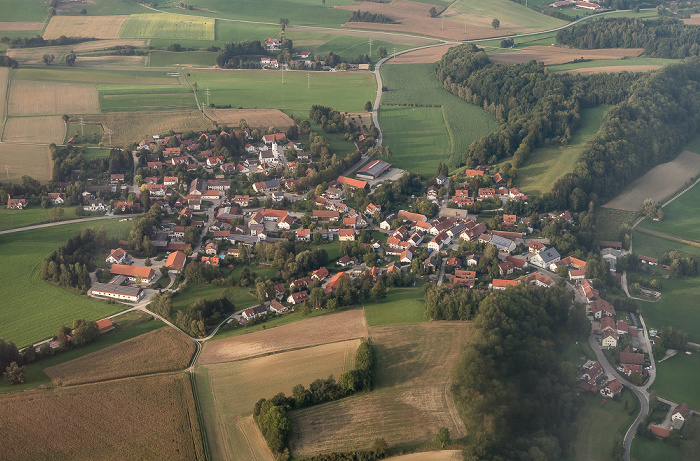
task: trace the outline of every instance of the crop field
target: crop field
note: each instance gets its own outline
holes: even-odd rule
[[[0,103],[0,131],[2,128],[2,123],[4,122],[5,112],[5,105],[7,95],[7,91],[9,82],[9,73],[10,69],[6,67],[0,67],[0,101],[3,103]]]
[[[572,71],[585,71],[590,68],[601,69],[596,72],[605,72],[602,68],[609,67],[615,68],[620,67],[625,67],[629,71],[642,71],[646,67],[651,66],[658,68],[671,63],[677,62],[678,60],[658,58],[638,57],[636,58],[624,58],[621,62],[614,60],[597,60],[578,63],[571,63],[553,66],[550,66],[550,70],[555,72]]]
[[[697,385],[700,380],[700,354],[694,352],[691,356],[679,351],[677,355],[657,364],[657,377],[650,389],[655,391],[660,396],[679,404],[685,402],[693,409],[700,409],[700,390]]]
[[[583,399],[585,404],[580,410],[573,428],[576,435],[571,447],[570,458],[579,461],[606,461],[610,459],[615,439],[618,434],[623,436],[640,411],[639,402],[629,390],[625,390],[620,401],[605,398],[599,395],[595,396],[585,395]]]
[[[466,430],[455,406],[450,389],[452,370],[469,338],[470,324],[466,322],[428,322],[422,324],[370,327],[370,334],[376,354],[376,374],[375,389],[371,392],[352,396],[341,400],[291,412],[289,415],[293,425],[290,447],[295,456],[308,456],[313,454],[369,448],[381,436],[391,446],[433,441],[439,427],[447,427],[453,439],[465,436]]]
[[[443,450],[437,451],[415,453],[406,455],[394,456],[391,457],[392,461],[459,461],[463,459],[461,450]]]
[[[183,369],[187,367],[195,351],[195,344],[183,334],[168,325],[159,329],[59,365],[45,369],[46,373],[56,385],[64,386],[111,380],[121,378]]]
[[[425,35],[442,39],[453,40],[471,40],[505,35],[502,31],[493,29],[490,25],[490,18],[487,26],[471,20],[466,28],[464,19],[446,15],[444,22],[442,16],[438,18],[431,17],[429,11],[431,4],[406,0],[394,0],[390,3],[381,3],[367,2],[361,6],[362,11],[369,11],[376,14],[383,14],[395,20],[396,24],[371,23],[363,22],[348,22],[342,27],[353,29],[364,29],[382,31]],[[350,11],[358,10],[357,4],[340,8]]]
[[[20,68],[12,71],[12,81],[23,80],[76,83],[121,84],[134,86],[159,85],[182,85],[178,76],[168,76],[169,70],[148,69],[128,70],[106,70],[102,69],[70,68],[39,68]]]
[[[80,67],[86,64],[85,60],[94,58],[88,58],[84,53],[94,52],[117,46],[125,46],[144,47],[146,40],[128,39],[120,40],[116,39],[114,40],[100,40],[62,46],[55,46],[32,48],[12,48],[7,51],[7,55],[18,61],[20,64],[39,64],[43,65],[43,54],[54,54],[57,62],[63,62],[66,56],[72,49],[77,55],[76,66]],[[129,57],[127,56],[120,56],[123,58]]]
[[[306,347],[366,337],[367,333],[367,327],[362,310],[352,310],[330,315],[325,315],[308,319],[279,327],[236,336],[206,343],[198,361],[199,364],[205,364],[236,361],[268,354]]]
[[[278,26],[281,13],[291,24],[332,27],[338,27],[347,21],[350,16],[347,12],[335,9],[337,5],[352,5],[354,0],[326,0],[326,4],[313,0],[269,0],[262,2],[251,0],[203,0],[197,3],[197,8],[190,10],[180,8],[175,5],[159,7],[163,11],[180,14],[233,19],[273,24]]]
[[[3,20],[0,24],[0,31],[4,32],[7,31],[36,31],[39,35],[44,26],[44,22],[4,22]]]
[[[637,214],[633,212],[600,207],[595,211],[595,224],[597,232],[596,238],[600,240],[608,240],[619,241],[621,238],[621,232],[626,224],[631,227]]]
[[[215,20],[196,17],[188,17],[179,15],[156,13],[151,14],[140,14],[130,15],[125,21],[118,32],[120,38],[157,38],[172,39],[215,40]]]
[[[690,15],[690,18],[682,19],[683,22],[688,25],[700,25],[700,14],[694,14]]]
[[[22,1],[12,0],[0,0],[0,11],[2,11],[2,17],[3,21],[32,22],[44,22],[48,16],[48,11],[46,3],[42,0],[26,0]]]
[[[66,131],[66,125],[63,121],[60,116],[39,116],[37,117],[11,117],[7,119],[2,138],[3,142],[46,144],[55,143],[60,144],[64,140]]]
[[[0,164],[10,168],[0,175],[2,182],[18,183],[23,175],[28,175],[44,183],[51,179],[52,175],[53,165],[48,145],[32,145],[0,143]]]
[[[532,60],[543,63],[548,66],[570,63],[576,59],[603,60],[619,60],[629,57],[638,57],[644,50],[640,48],[627,48],[629,49],[615,48],[590,50],[576,49],[539,45],[521,48],[516,51],[489,55],[490,62],[499,63],[526,63]]]
[[[69,325],[77,318],[96,320],[122,310],[124,306],[117,304],[109,304],[71,292],[45,282],[40,275],[41,263],[46,256],[86,227],[98,228],[105,227],[109,236],[126,237],[131,226],[131,222],[120,222],[116,220],[103,220],[93,223],[72,223],[59,226],[4,235],[0,235],[0,250],[3,255],[3,263],[0,267],[0,280],[12,280],[12,284],[3,284],[0,288],[0,299],[4,300],[0,306],[0,337],[13,341],[20,347],[49,337],[55,334],[62,325]],[[16,213],[24,212],[16,209]]]
[[[672,161],[658,165],[639,178],[634,181],[619,195],[604,205],[605,207],[637,212],[646,198],[650,198],[660,203],[700,173],[700,155],[687,150],[684,150]]]
[[[381,302],[370,303],[363,306],[368,326],[391,325],[411,323],[417,323],[426,321],[422,287],[400,288],[394,287],[388,291],[386,299]]]
[[[575,164],[583,152],[588,141],[598,132],[603,117],[609,109],[606,105],[594,108],[581,110],[581,123],[574,133],[569,144],[563,147],[541,147],[532,152],[523,166],[518,169],[516,185],[528,194],[541,195],[550,191],[552,186],[559,178],[568,173],[573,172]]]
[[[89,15],[125,15],[137,13],[142,13],[148,11],[144,7],[137,3],[130,0],[70,0],[60,2],[57,8],[58,14],[69,15],[78,15],[81,9],[86,8]]]
[[[696,185],[671,202],[663,208],[665,218],[661,221],[655,221],[646,219],[639,224],[639,226],[653,230],[687,238],[696,240],[700,240],[700,216],[695,212],[689,212],[689,210],[696,210],[700,201],[700,186]]]
[[[197,366],[196,375],[198,391],[200,395],[209,444],[212,450],[214,459],[247,461],[252,460],[272,460],[271,454],[252,419],[253,406],[261,398],[269,398],[280,392],[290,395],[294,385],[302,384],[306,387],[316,379],[324,379],[332,375],[337,378],[345,371],[352,368],[354,354],[360,343],[360,339],[355,339],[296,350],[240,361]]]
[[[152,85],[148,86],[128,85],[98,85],[100,107],[102,112],[125,111],[166,111],[180,109],[196,109],[197,107],[193,93],[189,87],[185,86],[164,85],[160,86]]]
[[[456,0],[443,15],[447,18],[458,20],[463,24],[466,19],[468,28],[473,27],[480,27],[493,29],[491,25],[492,18],[497,18],[500,22],[499,35],[532,32],[551,29],[564,25],[566,22],[540,13],[519,4],[506,0],[492,0],[488,2],[477,0]]]
[[[189,376],[183,374],[135,378],[63,389],[42,390],[0,395],[0,430],[3,434],[3,456],[10,459],[111,459],[117,454],[125,459],[204,460],[202,441]],[[26,434],[32,434],[30,443]]]
[[[168,111],[158,112],[158,117],[154,116],[154,111],[113,112],[101,114],[84,116],[84,122],[94,124],[100,124],[107,130],[112,130],[112,145],[123,146],[150,136],[156,133],[163,134],[171,129],[177,132],[206,130],[214,126],[212,122],[196,110],[183,110],[181,111]],[[109,145],[109,136],[105,135],[102,139],[102,144]],[[71,115],[71,119],[76,119],[77,115]]]
[[[227,125],[231,127],[238,127],[242,118],[246,121],[250,127],[268,128],[272,126],[284,130],[295,123],[293,120],[281,111],[273,109],[206,109],[204,112],[206,116],[217,122],[220,125]]]
[[[131,68],[136,67],[146,67],[148,56],[121,56],[115,55],[99,56],[81,55],[76,62],[75,67],[86,68],[91,68],[108,67],[112,68],[117,67]]]
[[[17,80],[13,78],[11,82],[8,101],[8,115],[60,115],[66,113],[98,113],[100,108],[97,90],[94,85],[64,83],[23,80]]]
[[[407,64],[434,63],[440,61],[441,58],[448,50],[457,45],[443,45],[414,51],[413,51],[400,55],[398,62],[396,63]]]
[[[216,63],[216,59],[217,53],[209,51],[193,51],[181,52],[159,51],[152,51],[149,56],[149,67],[199,67],[213,67]]]
[[[229,105],[233,107],[278,109],[288,114],[306,118],[312,105],[321,103],[340,111],[356,112],[362,110],[366,101],[374,99],[376,84],[373,74],[366,72],[316,72],[290,71],[284,72],[284,84],[282,84],[282,72],[271,70],[192,70],[188,81],[198,83],[200,102],[206,100],[205,89],[209,88],[211,92],[210,102],[219,105]]]
[[[400,168],[426,176],[431,176],[435,174],[436,162],[449,162],[452,150],[451,141],[446,125],[446,121],[440,107],[397,107],[383,106],[379,112],[379,119],[384,138],[383,144],[391,148],[392,152],[391,160],[394,167]]]
[[[119,37],[120,30],[129,16],[89,16],[81,15],[79,16],[53,16],[44,31],[43,36],[46,40],[53,39],[57,39],[62,36],[96,38],[101,39],[115,39]]]
[[[462,160],[462,156],[472,142],[497,129],[498,123],[496,119],[484,110],[446,91],[435,75],[436,64],[415,64],[393,65],[384,64],[381,68],[383,83],[389,89],[382,96],[381,104],[409,104],[433,106],[441,106],[445,125],[450,141],[449,157],[444,159],[451,165],[458,165]],[[385,123],[392,124],[390,118],[383,115],[387,106],[379,107],[379,115],[385,136],[391,137],[393,133],[385,130]],[[409,138],[399,141],[411,145],[419,145],[422,141],[422,133],[408,133]],[[393,154],[390,162],[401,168],[402,157],[400,152],[387,142],[386,146],[391,147]],[[418,154],[430,159],[434,152],[422,151]],[[433,166],[430,170],[430,175],[434,174],[435,160],[433,156]],[[403,130],[409,128],[399,123],[395,125]],[[395,62],[401,63],[400,55]]]

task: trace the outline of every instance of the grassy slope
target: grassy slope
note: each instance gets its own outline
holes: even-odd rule
[[[381,68],[383,83],[389,90],[382,95],[382,104],[409,104],[442,106],[447,131],[452,139],[450,153],[442,158],[435,156],[436,152],[417,149],[410,153],[408,148],[403,152],[393,147],[390,141],[392,137],[401,138],[400,144],[404,146],[421,145],[423,136],[422,132],[408,133],[403,136],[383,127],[383,133],[387,140],[384,144],[392,149],[392,163],[402,168],[402,154],[412,156],[418,154],[432,161],[433,165],[429,173],[434,173],[435,164],[440,160],[455,165],[462,161],[461,157],[473,141],[496,129],[499,123],[490,114],[450,93],[443,88],[435,75],[436,64],[399,64],[397,65],[385,65]],[[408,128],[404,122],[394,122],[390,121],[392,110],[379,109],[380,125],[395,126],[402,130]],[[395,114],[403,116],[405,111],[397,110]],[[431,108],[425,112],[435,111]],[[412,165],[410,159],[407,167]],[[416,111],[422,111],[419,107]]]
[[[697,385],[700,380],[700,354],[687,355],[682,352],[671,358],[657,364],[657,377],[651,389],[657,392],[659,396],[664,397],[676,403],[686,402],[693,409],[700,408],[700,390]]]
[[[581,110],[581,124],[572,137],[570,144],[562,148],[558,147],[543,147],[535,150],[526,161],[526,165],[518,169],[516,184],[527,194],[541,195],[550,191],[551,187],[555,181],[565,174],[573,171],[573,167],[583,151],[586,143],[597,133],[602,119],[609,107],[602,106],[594,108]]]
[[[624,226],[627,225],[631,226],[637,213],[627,211],[604,208],[598,208],[595,213],[595,224],[597,232],[597,238],[600,240],[608,240],[619,241]]]
[[[0,305],[0,337],[14,341],[19,347],[54,335],[61,325],[69,325],[76,318],[95,320],[124,309],[122,304],[109,304],[67,291],[43,281],[40,276],[40,270],[43,259],[54,250],[86,227],[106,227],[109,236],[119,237],[118,229],[121,229],[121,236],[126,237],[131,224],[127,222],[121,223],[116,220],[104,220],[93,224],[85,223],[68,224],[32,231],[27,231],[0,236],[0,252],[3,262],[0,266],[0,279],[7,281],[0,288],[0,297],[3,301]]]
[[[448,9],[447,18],[454,15],[459,16],[466,14],[483,18],[487,18],[487,22],[490,26],[491,18],[498,18],[502,24],[500,30],[505,34],[528,32],[550,29],[563,25],[567,22],[539,13],[522,5],[516,4],[508,0],[492,0],[488,2],[484,2],[479,0],[458,0]],[[517,26],[509,27],[504,23],[518,24]]]
[[[368,303],[363,306],[367,323],[369,326],[390,325],[422,322],[426,321],[425,314],[425,308],[423,299],[422,288],[391,288],[388,292],[387,297],[384,301]]]
[[[37,22],[45,22],[48,16],[48,9],[44,0],[0,0],[0,11],[2,11],[2,21]],[[16,31],[12,31],[4,34],[14,36]]]
[[[625,390],[619,402],[599,396],[591,396],[587,395],[583,397],[585,404],[580,410],[574,425],[574,431],[576,435],[571,447],[571,458],[580,461],[606,461],[610,459],[615,438],[619,433],[622,437],[639,412],[639,402],[629,390]],[[604,401],[604,405],[599,404]]]
[[[647,219],[641,222],[638,226],[650,229],[696,240],[700,240],[700,217],[697,213],[698,205],[700,202],[700,186],[695,186],[686,192],[671,203],[663,208],[665,217],[663,221],[657,222]]]
[[[45,210],[39,206],[31,206],[25,210],[9,210],[4,207],[0,207],[0,230],[5,230],[28,226],[48,222],[52,222],[51,217],[51,209],[60,207],[53,206]],[[68,220],[78,218],[75,214],[75,207],[71,206],[63,206],[64,216],[62,220]]]

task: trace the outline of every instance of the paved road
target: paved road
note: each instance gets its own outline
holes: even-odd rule
[[[0,231],[0,235],[13,233],[56,226],[75,223],[88,222],[107,219],[128,218],[132,218],[139,215],[133,214],[115,215],[109,214],[105,214],[107,215],[92,217],[75,219],[34,225]]]

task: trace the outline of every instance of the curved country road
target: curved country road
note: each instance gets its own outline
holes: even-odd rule
[[[119,219],[132,218],[139,215],[133,214],[125,214],[123,215],[106,215],[93,217],[74,219],[33,225],[0,231],[0,235],[24,231],[44,228],[76,223],[88,222],[101,220],[121,218]]]

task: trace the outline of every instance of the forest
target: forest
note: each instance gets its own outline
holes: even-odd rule
[[[348,22],[361,22],[382,23],[386,23],[390,24],[397,22],[392,19],[382,14],[377,13],[373,13],[366,11],[362,11],[358,10],[353,12],[351,16],[348,20]]]

